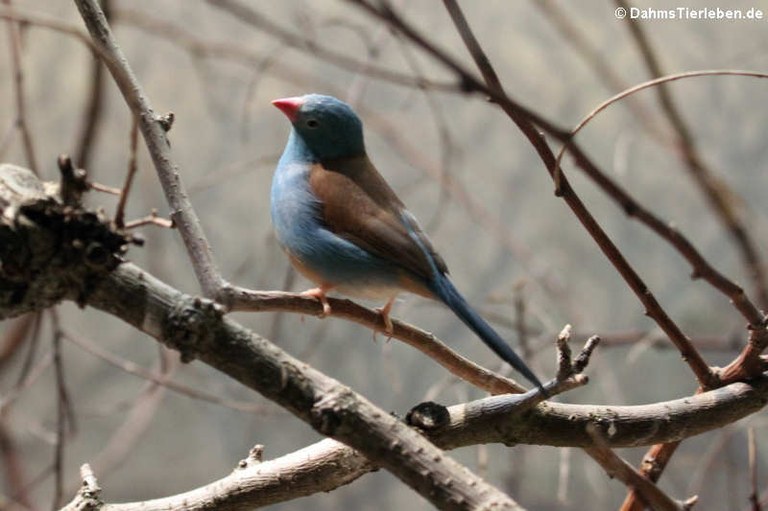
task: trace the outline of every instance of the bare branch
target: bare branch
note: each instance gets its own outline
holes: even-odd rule
[[[425,354],[458,377],[493,394],[525,392],[525,388],[510,378],[499,375],[480,366],[452,350],[433,335],[416,327],[392,318],[393,331],[388,335],[413,347]],[[298,294],[276,291],[257,291],[236,287],[230,287],[225,304],[234,311],[267,312],[291,312],[323,316],[322,306],[316,299]],[[328,302],[331,306],[330,316],[342,318],[368,327],[376,331],[384,331],[385,326],[382,322],[381,314],[375,310],[366,308],[349,300],[328,297]]]
[[[145,369],[130,360],[126,360],[112,354],[100,347],[94,342],[65,329],[63,332],[68,340],[88,353],[125,372],[163,386],[173,391],[191,398],[216,404],[240,411],[262,415],[269,414],[270,410],[266,406],[244,401],[236,401],[226,400],[214,395],[179,383],[155,371]]]
[[[94,58],[91,63],[89,89],[86,95],[87,104],[84,110],[82,124],[77,139],[77,148],[74,153],[76,165],[82,168],[89,169],[96,143],[104,117],[104,106],[106,79],[105,66],[98,58]],[[102,0],[102,7],[108,20],[111,18],[112,0]]]
[[[272,22],[256,10],[237,0],[207,0],[207,3],[233,16],[238,20],[265,32],[269,34],[291,47],[327,61],[342,68],[355,72],[363,72],[369,76],[396,84],[405,86],[450,92],[455,92],[460,89],[456,84],[431,81],[420,77],[413,77],[353,59],[319,44],[316,39],[307,38],[283,28]]]
[[[170,229],[175,228],[175,224],[173,220],[169,220],[158,216],[157,211],[153,209],[148,216],[127,222],[124,227],[129,230],[146,225],[155,225],[164,228]]]
[[[684,120],[665,84],[661,83],[655,90],[661,107],[677,136],[677,144],[690,175],[701,190],[717,216],[734,239],[753,283],[762,308],[768,308],[768,278],[756,242],[750,234],[736,210],[734,199],[736,195],[727,184],[716,175],[700,154],[690,129]],[[627,28],[634,39],[650,74],[655,79],[664,75],[660,61],[641,25],[630,16],[626,21]],[[616,0],[616,4],[626,9],[628,5],[627,0]]]
[[[28,116],[26,110],[26,102],[24,84],[24,75],[22,61],[22,42],[20,28],[18,22],[9,19],[5,22],[8,31],[9,45],[13,77],[13,89],[15,100],[15,124],[21,135],[24,152],[30,169],[35,173],[39,172]],[[2,3],[9,7],[11,6],[11,0],[2,0]]]
[[[649,210],[638,203],[623,190],[613,183],[601,172],[598,176],[593,169],[590,173],[597,177],[598,184],[615,200],[622,205],[627,214],[645,224],[662,238],[672,244],[689,263],[693,269],[692,278],[702,278],[729,298],[734,306],[753,327],[763,323],[763,316],[759,309],[752,303],[742,288],[711,266],[686,237],[671,225],[663,222]],[[573,148],[575,136],[599,113],[612,104],[640,91],[652,87],[659,87],[668,82],[695,77],[708,76],[744,76],[756,78],[768,78],[768,74],[737,70],[706,70],[681,73],[662,77],[636,85],[603,102],[582,119],[572,131],[570,136],[557,155],[557,168],[561,170],[560,163],[565,152]]]
[[[661,306],[644,282],[585,206],[563,175],[558,174],[555,156],[530,119],[535,118],[528,110],[513,102],[503,91],[497,76],[466,22],[456,24],[460,33],[485,78],[487,85],[478,80],[473,74],[468,72],[452,58],[427,40],[388,6],[376,7],[367,0],[347,0],[360,6],[372,15],[388,23],[425,50],[446,67],[453,71],[460,77],[468,90],[481,92],[487,95],[502,108],[520,129],[535,149],[554,181],[561,175],[559,190],[562,197],[603,252],[646,308],[646,314],[654,320],[676,346],[703,388],[711,388],[717,384],[715,376],[688,338]],[[458,4],[451,2],[455,7],[453,13],[461,14]]]
[[[186,246],[199,282],[205,295],[211,297],[215,296],[226,284],[217,267],[211,249],[198,218],[188,198],[172,153],[162,119],[155,114],[147,97],[113,36],[103,12],[95,0],[76,0],[77,6],[95,44],[101,49],[100,56],[109,69],[133,114],[138,120],[140,129],[153,161],[171,211],[171,216]]]
[[[89,304],[119,317],[182,353],[183,361],[197,358],[218,369],[284,407],[325,435],[340,440],[364,454],[368,459],[387,469],[442,509],[461,509],[454,503],[462,502],[481,507],[495,503],[501,509],[518,509],[515,503],[444,454],[420,435],[346,387],[288,355],[276,346],[221,315],[222,311],[211,303],[185,296],[130,264],[123,264],[95,289],[89,299]],[[447,477],[454,482],[449,488],[441,484]]]
[[[418,433],[350,389],[289,355],[272,343],[223,316],[224,309],[215,303],[183,294],[128,263],[117,265],[112,262],[127,242],[126,238],[106,229],[114,229],[114,223],[73,206],[65,206],[45,195],[44,188],[31,173],[6,165],[0,172],[0,186],[5,182],[10,190],[0,189],[0,228],[4,237],[3,261],[12,263],[6,252],[21,244],[26,248],[17,251],[23,257],[41,250],[45,253],[68,250],[68,256],[52,260],[41,258],[18,261],[28,273],[20,275],[28,294],[24,300],[11,300],[13,296],[8,266],[4,263],[0,289],[0,317],[8,317],[66,299],[94,307],[121,318],[136,328],[153,336],[181,354],[182,361],[199,359],[284,407],[322,434],[342,441],[395,475],[441,509],[458,510],[465,506],[520,509],[513,500],[468,470]],[[104,244],[97,261],[89,260],[89,238],[73,245],[58,219],[65,215],[68,220],[65,228],[72,233],[86,224]],[[15,169],[19,179],[10,183]],[[87,292],[81,288],[87,282]]]
[[[617,455],[608,447],[608,443],[600,430],[593,422],[587,425],[587,432],[593,439],[594,445],[584,449],[589,455],[605,469],[609,476],[618,478],[627,486],[635,490],[641,497],[646,504],[656,511],[682,511],[690,508],[696,501],[696,497],[684,504],[676,502],[651,481],[638,472],[628,463]]]
[[[119,198],[114,220],[117,227],[121,228],[125,227],[124,218],[126,204],[137,169],[137,153],[138,131],[138,122],[135,116],[132,119],[130,134],[130,147],[128,163],[128,168],[126,173],[125,180]]]

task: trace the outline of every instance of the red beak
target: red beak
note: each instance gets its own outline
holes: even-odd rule
[[[301,97],[288,97],[290,98],[285,98],[273,100],[272,104],[282,111],[288,118],[292,122],[294,122],[298,116],[298,112],[304,101]]]

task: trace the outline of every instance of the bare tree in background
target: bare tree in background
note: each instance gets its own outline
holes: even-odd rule
[[[576,6],[550,0],[515,4],[355,0],[311,3],[224,1],[151,3],[85,0],[53,6],[5,0],[0,5],[7,38],[0,51],[3,105],[0,115],[0,279],[0,407],[1,509],[249,509],[271,505],[345,509],[762,509],[768,499],[761,477],[765,448],[761,412],[768,396],[766,365],[768,287],[761,233],[766,224],[764,161],[765,85],[756,43],[768,44],[757,19],[699,25],[648,20],[623,0]],[[470,333],[454,328],[446,312],[413,300],[397,309],[389,343],[378,311],[347,300],[331,298],[332,316],[316,323],[323,310],[316,300],[269,287],[301,288],[269,235],[266,189],[286,132],[281,119],[269,116],[267,98],[318,91],[333,94],[353,104],[364,120],[372,156],[416,209],[457,275],[541,375],[549,374],[547,399],[513,380],[484,352],[454,341]],[[707,46],[707,33],[738,41],[729,52],[713,41],[711,54],[689,56],[686,45]],[[738,5],[732,12],[768,17],[768,5]]]

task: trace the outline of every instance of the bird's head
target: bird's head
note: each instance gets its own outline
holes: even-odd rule
[[[324,160],[361,155],[365,153],[362,122],[349,105],[333,97],[316,94],[303,95],[305,96],[277,99],[271,103],[281,110],[291,122],[295,133],[305,144],[310,151],[320,160]]]

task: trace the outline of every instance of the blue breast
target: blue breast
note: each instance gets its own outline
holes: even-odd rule
[[[287,146],[278,164],[273,180],[271,192],[271,215],[276,236],[281,246],[292,256],[313,273],[345,293],[354,296],[374,297],[392,295],[399,287],[400,270],[396,266],[336,235],[323,223],[321,206],[309,187],[309,175],[314,161],[301,141],[292,133]]]

